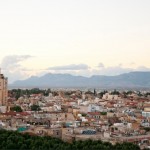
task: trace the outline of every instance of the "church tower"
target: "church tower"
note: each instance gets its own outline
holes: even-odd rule
[[[1,68],[0,71],[0,106],[7,106],[8,91],[7,86],[8,82],[8,78],[7,78],[2,74],[1,73]]]

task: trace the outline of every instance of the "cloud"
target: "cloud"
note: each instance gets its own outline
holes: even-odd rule
[[[128,64],[131,66],[136,65],[136,63],[132,62]]]
[[[101,75],[109,75],[107,76],[111,75],[109,76],[119,75],[125,73],[127,73],[135,71],[150,71],[150,68],[144,66],[140,66],[135,68],[133,68],[133,66],[128,67],[124,67],[124,64],[120,64],[122,63],[119,64],[115,66],[114,66],[103,67],[104,65],[101,67],[97,67],[97,68],[92,70],[92,71],[89,72],[94,75],[94,74]],[[133,65],[136,63],[130,63]],[[104,63],[99,63],[102,64]],[[98,66],[100,66],[99,64]]]
[[[5,57],[4,57],[1,64],[1,67],[5,69],[8,69],[12,67],[15,68],[13,67],[18,67],[21,65],[19,63],[27,59],[33,57],[29,55],[10,55]]]
[[[52,67],[48,68],[47,72],[56,73],[65,73],[74,75],[78,75],[85,76],[89,77],[93,75],[105,75],[112,76],[119,75],[124,73],[128,73],[134,71],[150,71],[150,68],[149,68],[142,66],[136,68],[130,67],[132,66],[128,67],[125,67],[124,64],[120,63],[118,65],[114,66],[105,66],[102,62],[98,64],[95,68],[89,67],[89,66],[85,64],[81,64],[77,65],[74,64],[63,66]]]
[[[4,57],[2,61],[0,66],[1,66],[2,69],[4,74],[5,74],[5,76],[9,77],[8,80],[9,78],[9,83],[10,83],[16,80],[23,79],[28,76],[28,75],[25,70],[27,69],[23,67],[22,67],[21,63],[26,60],[32,57],[33,56],[27,55],[10,55],[5,57]]]
[[[95,67],[94,68],[89,66],[86,64],[73,64],[61,66],[50,67],[46,69],[30,69],[22,66],[22,63],[28,59],[29,59],[33,56],[27,55],[11,55],[4,57],[2,61],[0,67],[1,65],[4,74],[8,77],[9,81],[9,83],[11,83],[17,80],[28,78],[30,76],[34,75],[41,76],[45,74],[50,72],[53,73],[65,73],[74,75],[78,75],[90,77],[90,76],[95,75],[117,75],[134,71],[150,71],[150,68],[144,66],[140,66],[136,68],[133,68],[133,66],[129,65],[131,67],[125,67],[124,64],[119,64],[115,66],[106,66],[101,62]]]
[[[100,68],[104,68],[104,64],[103,63],[99,63],[97,67]]]
[[[85,64],[70,64],[72,65],[59,66],[53,67],[49,67],[48,70],[85,70],[89,69],[89,66]]]
[[[50,71],[52,72],[50,73],[65,73],[75,75],[80,75],[89,77],[93,75],[117,75],[130,72],[135,70],[131,68],[124,68],[122,64],[118,64],[117,66],[105,67],[106,66],[102,63],[99,63],[96,68],[89,67],[89,66],[85,64],[81,64],[77,65],[73,64],[64,66],[51,67],[47,69]]]
[[[138,71],[150,71],[150,68],[143,66],[139,66],[139,67],[135,69]]]
[[[100,75],[118,75],[123,73],[127,73],[132,71],[135,69],[131,68],[125,68],[121,66],[123,65],[118,64],[117,66],[105,67],[98,69],[100,70],[95,70],[94,72],[99,74]]]

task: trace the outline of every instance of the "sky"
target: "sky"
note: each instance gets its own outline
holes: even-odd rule
[[[55,73],[69,73],[75,75],[91,76],[95,74],[104,75],[116,75],[133,71],[150,71],[150,62],[149,58],[150,54],[150,0],[62,0],[4,0],[0,0],[0,66],[3,72],[9,79],[10,84],[15,80],[28,78],[29,76],[36,75],[41,76],[48,72]]]

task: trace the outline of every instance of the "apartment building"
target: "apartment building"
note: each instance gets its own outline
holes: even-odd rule
[[[7,104],[8,90],[7,88],[8,80],[2,73],[1,75],[1,69],[0,71],[0,106],[6,106]]]

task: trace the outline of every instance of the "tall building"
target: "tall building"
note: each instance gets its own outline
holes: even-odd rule
[[[2,74],[1,73],[1,68],[0,70],[0,106],[7,106],[8,91],[7,87],[8,81],[8,79]]]

